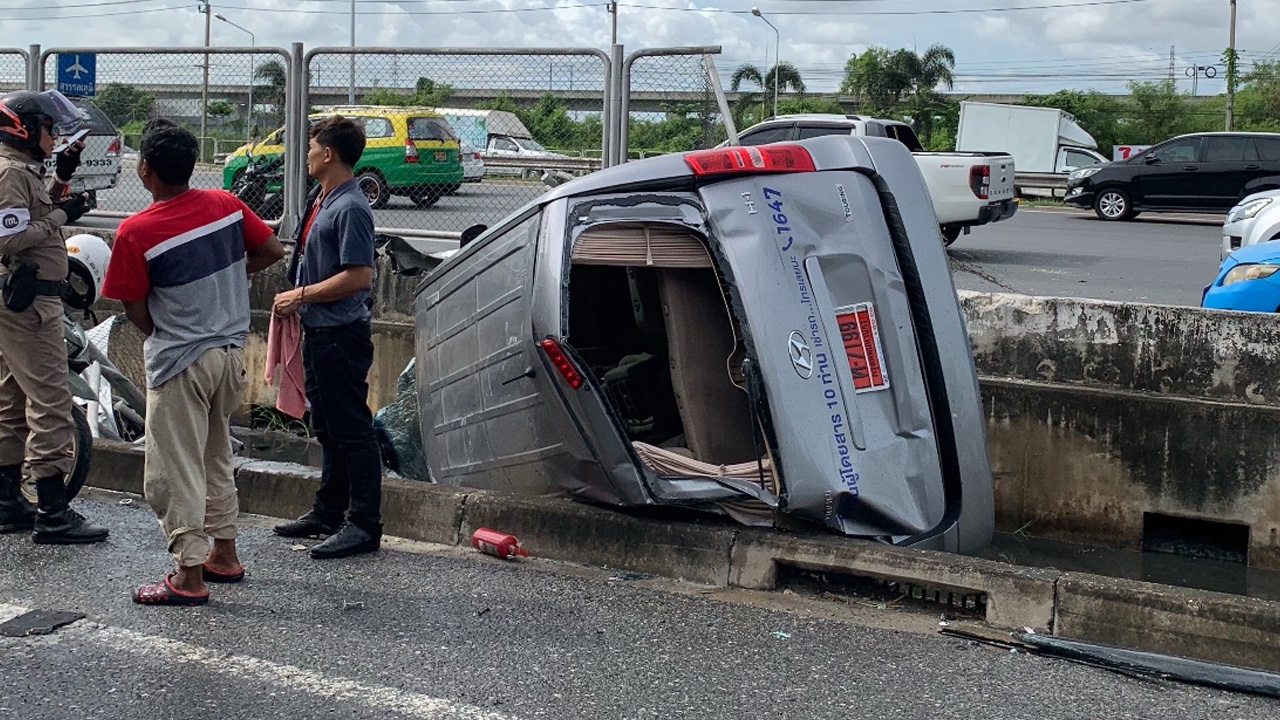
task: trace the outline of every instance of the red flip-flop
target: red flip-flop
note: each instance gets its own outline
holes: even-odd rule
[[[135,603],[144,605],[167,606],[196,606],[205,605],[209,599],[209,593],[194,595],[177,590],[171,583],[172,574],[167,574],[160,583],[141,586],[134,590],[132,598]]]
[[[237,573],[223,573],[213,568],[207,563],[202,563],[202,569],[203,577],[206,582],[213,583],[222,583],[226,584],[237,583],[241,581],[245,578],[245,572],[243,568]]]

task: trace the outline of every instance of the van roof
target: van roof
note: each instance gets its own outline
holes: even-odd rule
[[[440,115],[434,108],[423,106],[366,105],[335,105],[327,108],[321,112],[312,114],[312,116],[333,114],[347,111],[374,114],[386,115],[409,114],[420,114],[440,117]]]

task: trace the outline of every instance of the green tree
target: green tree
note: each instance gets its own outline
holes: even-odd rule
[[[791,63],[784,61],[765,71],[750,64],[740,66],[731,77],[731,91],[740,93],[744,83],[749,82],[755,86],[756,90],[742,93],[732,110],[736,124],[744,127],[769,117],[776,86],[779,94],[791,91],[798,94],[801,101],[807,88],[797,68]],[[760,112],[755,115],[755,106],[758,99]],[[780,114],[783,105],[780,98],[779,107]]]
[[[365,104],[374,105],[436,107],[444,105],[453,92],[452,86],[442,83],[438,83],[427,77],[419,77],[412,94],[389,88],[381,88],[365,94],[362,99]]]
[[[280,60],[273,59],[263,63],[257,67],[254,73],[254,79],[264,84],[255,87],[255,103],[261,102],[272,106],[275,124],[280,125],[284,124],[285,102],[285,90],[287,78],[286,69]]]
[[[224,121],[236,111],[229,101],[219,99],[210,102],[207,107],[207,115],[215,120]]]
[[[1197,129],[1189,111],[1187,99],[1177,91],[1174,81],[1166,79],[1160,81],[1130,82],[1129,117],[1122,123],[1122,131],[1130,143],[1139,144],[1157,143],[1179,134]]]
[[[1240,88],[1237,94],[1235,112],[1237,129],[1242,130],[1269,131],[1280,131],[1280,60],[1256,63],[1241,78]]]
[[[860,54],[852,55],[846,63],[840,93],[852,96],[861,111],[892,118],[909,117],[922,139],[933,134],[935,122],[946,109],[946,102],[937,90],[940,86],[949,90],[953,87],[955,56],[951,48],[936,43],[920,54],[907,49],[890,50],[885,47],[873,47]]]
[[[121,83],[109,83],[98,92],[95,103],[118,128],[132,122],[149,120],[152,114],[155,102],[154,96],[139,90],[134,86]]]

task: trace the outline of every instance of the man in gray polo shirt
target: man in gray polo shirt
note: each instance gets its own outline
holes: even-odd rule
[[[375,254],[371,207],[353,177],[353,169],[363,152],[366,138],[360,125],[336,115],[312,125],[307,160],[308,172],[319,184],[309,197],[307,214],[296,239],[289,275],[296,288],[276,295],[273,311],[281,317],[299,313],[303,330],[303,366],[312,427],[323,451],[321,484],[311,510],[297,520],[275,526],[275,533],[285,537],[330,536],[310,550],[312,558],[335,558],[377,551],[381,536],[381,458],[369,408],[367,376],[373,357],[370,323],[370,292]]]

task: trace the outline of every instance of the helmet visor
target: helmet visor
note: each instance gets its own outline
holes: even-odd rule
[[[54,124],[53,132],[60,135],[68,135],[78,130],[88,122],[89,118],[87,113],[74,105],[66,96],[56,90],[48,90],[40,93],[42,99],[48,102],[43,103]]]

